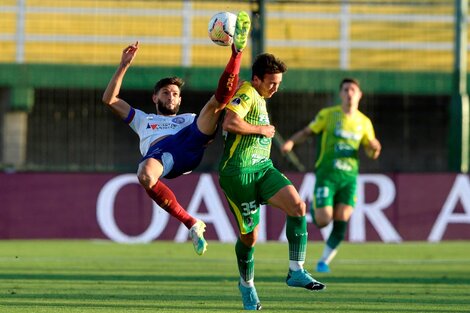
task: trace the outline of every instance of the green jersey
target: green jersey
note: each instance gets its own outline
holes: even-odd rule
[[[224,150],[222,159],[219,165],[219,175],[226,176],[248,173],[254,173],[272,164],[270,159],[271,139],[261,135],[244,135],[236,134],[224,131]],[[231,101],[226,107],[227,110],[231,110],[239,116],[245,121],[253,125],[270,125],[265,99],[257,92],[250,82],[244,82]]]
[[[337,173],[349,175],[357,175],[359,166],[358,152],[360,145],[368,145],[375,137],[373,126],[369,118],[359,111],[350,116],[346,115],[342,109],[340,104],[329,108],[322,109],[317,115],[314,121],[309,124],[309,127],[312,131],[320,136],[318,143],[317,156],[315,167],[316,173],[326,175],[333,173]]]

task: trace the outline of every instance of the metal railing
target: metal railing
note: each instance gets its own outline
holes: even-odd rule
[[[325,62],[321,60],[322,51],[334,51],[338,56],[328,56],[336,61],[335,68],[346,69],[362,67],[355,64],[354,51],[364,51],[373,54],[383,51],[399,52],[414,51],[423,52],[421,69],[427,69],[426,58],[430,59],[428,63],[443,70],[451,69],[453,44],[453,3],[449,2],[427,7],[413,5],[414,1],[387,1],[380,9],[374,8],[364,9],[364,4],[347,1],[332,1],[330,5],[314,1],[308,2],[277,5],[268,2],[267,18],[268,32],[265,43],[267,48],[282,51],[276,54],[295,55],[301,49],[305,57],[289,58],[289,67],[308,68],[322,67]],[[85,17],[92,19],[109,18],[110,28],[116,27],[116,23],[110,20],[114,17],[124,16],[134,19],[142,20],[142,28],[154,28],[160,19],[171,20],[175,25],[160,25],[159,31],[137,35],[143,44],[177,46],[180,52],[178,62],[180,66],[187,67],[195,65],[211,65],[211,58],[199,58],[194,52],[199,49],[198,55],[207,56],[206,50],[213,44],[207,39],[205,22],[221,7],[228,10],[250,10],[250,4],[232,4],[204,1],[202,6],[199,1],[171,1],[171,7],[158,8],[154,5],[147,7],[135,6],[129,1],[127,7],[100,7],[100,1],[96,1],[96,7],[82,6],[78,0],[76,7],[66,7],[53,0],[47,0],[38,5],[28,4],[28,0],[18,0],[0,6],[0,24],[6,25],[0,29],[0,42],[14,44],[14,55],[4,56],[3,62],[41,62],[40,57],[28,57],[28,49],[33,49],[33,44],[58,44],[121,45],[135,40],[136,34],[122,30],[119,34],[97,30],[93,32],[88,30],[81,34],[63,32],[45,33],[27,26],[33,19],[39,26],[42,19],[47,20],[52,14],[57,18]],[[55,60],[62,63],[74,63],[74,58],[67,58],[67,53],[63,52]],[[418,33],[411,38],[399,35],[413,30]],[[319,23],[327,24],[324,29],[311,29]],[[383,33],[381,37],[373,33],[374,26]],[[160,65],[159,60],[149,60],[147,64]],[[442,58],[441,62],[436,65],[433,59]],[[7,32],[8,28],[13,29],[12,23],[14,23],[14,32]],[[299,23],[305,24],[304,29],[299,29]],[[76,28],[85,27],[77,22]],[[368,33],[374,35],[372,39],[367,37]],[[179,29],[179,33],[175,35],[174,29]],[[102,62],[105,57],[95,63]]]

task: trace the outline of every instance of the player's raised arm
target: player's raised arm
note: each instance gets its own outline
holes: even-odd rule
[[[138,41],[136,43],[128,46],[123,50],[120,63],[116,71],[112,77],[102,97],[102,102],[108,106],[116,114],[123,119],[126,118],[130,110],[130,105],[126,102],[118,97],[124,76],[127,70],[135,57],[137,52],[139,48]]]

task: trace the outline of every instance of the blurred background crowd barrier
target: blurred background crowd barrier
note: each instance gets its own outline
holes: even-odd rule
[[[289,68],[279,92],[268,103],[272,121],[282,140],[307,124],[321,108],[339,103],[338,86],[342,77],[351,76],[360,79],[364,94],[360,109],[371,118],[383,147],[382,157],[376,162],[362,161],[362,172],[444,172],[456,170],[449,163],[449,155],[463,147],[451,139],[456,136],[451,126],[459,123],[451,111],[455,57],[455,11],[458,1],[441,0],[337,1],[188,1],[55,0],[1,0],[0,8],[0,167],[5,170],[20,171],[67,171],[134,172],[140,159],[137,136],[101,104],[101,96],[120,59],[121,51],[125,46],[138,40],[142,47],[123,84],[121,96],[134,106],[148,112],[155,111],[150,97],[154,83],[164,75],[177,75],[186,79],[181,112],[198,112],[214,91],[220,74],[229,56],[229,49],[214,45],[207,37],[207,23],[213,14],[220,11],[250,11],[253,17],[253,40],[245,53],[242,65],[242,78],[250,80],[250,63],[259,49],[273,53],[285,61]],[[314,139],[295,149],[296,163],[286,158],[273,147],[273,160],[280,169],[292,171],[311,171],[315,155]],[[204,158],[198,171],[216,171],[221,151],[221,140],[219,135]]]

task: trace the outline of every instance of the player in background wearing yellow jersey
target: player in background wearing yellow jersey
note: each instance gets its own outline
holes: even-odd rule
[[[361,144],[363,145],[367,156],[374,160],[379,157],[381,150],[381,144],[375,137],[374,129],[369,118],[359,111],[358,107],[362,94],[359,83],[355,78],[344,78],[340,84],[340,97],[342,101],[341,105],[326,108],[321,110],[312,122],[289,138],[280,149],[284,153],[290,152],[296,144],[302,143],[310,136],[314,134],[319,136],[317,143],[317,159],[315,165],[316,182],[313,193],[312,217],[316,227],[323,228],[333,221],[333,229],[325,245],[323,253],[317,264],[317,272],[330,272],[329,264],[335,256],[339,245],[345,237],[348,222],[352,214],[356,201],[356,188],[359,165],[358,151]]]

